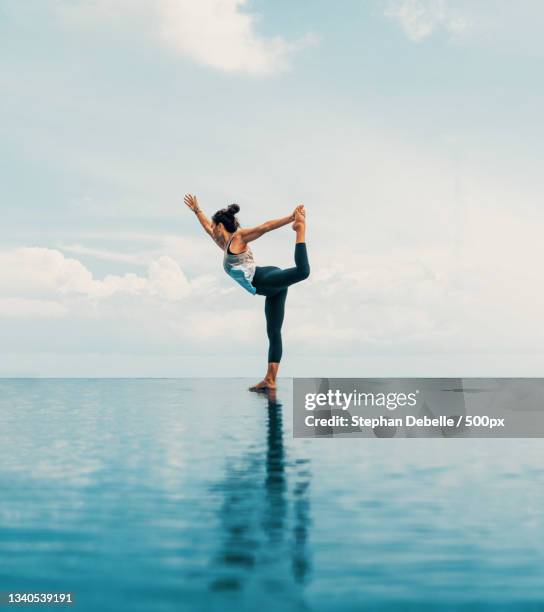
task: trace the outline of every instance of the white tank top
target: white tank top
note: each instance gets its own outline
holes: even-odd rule
[[[252,294],[256,295],[256,289],[251,282],[255,274],[255,265],[252,252],[248,244],[246,250],[239,254],[234,254],[229,252],[229,247],[235,234],[233,234],[227,243],[224,252],[223,266],[228,275],[230,276],[245,289]]]

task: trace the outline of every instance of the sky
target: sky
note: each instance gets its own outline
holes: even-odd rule
[[[289,214],[299,202],[307,207],[310,279],[288,290],[282,376],[542,376],[544,330],[542,169],[544,83],[542,79],[544,6],[538,1],[470,0],[345,0],[341,3],[244,0],[0,0],[0,211],[0,376],[94,377],[99,376],[263,376],[266,365],[267,342],[262,298],[245,292],[222,271],[222,255],[183,203],[184,192],[195,193],[208,215],[231,202],[239,203],[241,224],[250,226]],[[257,265],[293,266],[294,233],[288,225],[252,243]]]

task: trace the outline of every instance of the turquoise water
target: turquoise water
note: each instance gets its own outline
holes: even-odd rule
[[[0,380],[0,590],[73,591],[77,610],[316,610],[544,610],[544,474],[542,440],[392,439],[292,439],[291,381],[282,381],[275,401],[245,391],[250,382],[242,379],[36,380]]]

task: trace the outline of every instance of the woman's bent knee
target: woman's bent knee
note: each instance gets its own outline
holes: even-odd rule
[[[308,265],[304,265],[299,268],[299,276],[300,280],[304,280],[308,278],[310,275],[310,266]]]

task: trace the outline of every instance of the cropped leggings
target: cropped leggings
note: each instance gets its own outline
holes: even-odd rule
[[[282,355],[282,343],[281,330],[284,318],[285,304],[289,286],[308,278],[310,271],[306,247],[306,243],[296,243],[294,256],[295,262],[295,268],[281,269],[275,266],[257,266],[252,283],[255,287],[258,295],[266,296],[265,303],[265,313],[269,343],[268,362],[279,363]]]

